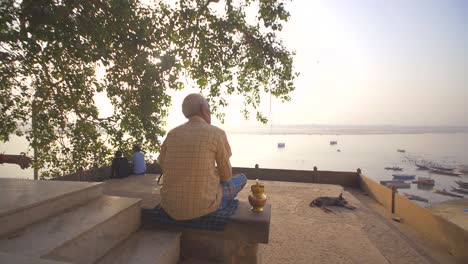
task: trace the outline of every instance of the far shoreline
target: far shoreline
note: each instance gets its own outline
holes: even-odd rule
[[[258,125],[236,126],[231,124],[229,125],[220,125],[225,131],[232,134],[269,135],[391,135],[400,134],[404,135],[413,134],[464,134],[468,133],[468,126],[414,126],[392,125],[324,125],[312,124],[290,125],[266,125]]]
[[[440,134],[468,134],[468,131],[464,132],[370,132],[372,131],[366,132],[342,132],[344,131],[336,132],[298,132],[294,131],[290,132],[278,131],[267,132],[259,131],[238,131],[226,130],[226,132],[230,134],[251,135],[322,135],[326,136],[328,135],[333,136],[354,135],[352,136],[367,135],[409,135]]]

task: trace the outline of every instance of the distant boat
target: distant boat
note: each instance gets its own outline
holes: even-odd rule
[[[392,174],[393,178],[399,180],[411,180],[415,179],[416,175],[402,174]]]
[[[456,167],[454,166],[446,165],[434,164],[430,166],[429,167],[430,170],[431,168],[445,171],[452,171],[456,169]]]
[[[403,188],[409,188],[411,187],[410,183],[405,182],[401,180],[391,180],[389,181],[380,181],[381,184],[385,186],[390,188],[394,187],[398,189]]]
[[[459,171],[463,173],[468,174],[468,165],[460,165],[458,169],[459,169]]]
[[[337,141],[330,141],[330,145],[337,145]]]
[[[419,185],[434,186],[435,184],[435,180],[430,178],[424,177],[418,177],[416,181],[414,181],[412,182]]]
[[[397,152],[405,153],[406,151],[403,149],[397,149]]]
[[[428,199],[424,198],[420,196],[415,195],[406,193],[404,193],[404,196],[409,199],[412,200],[414,200],[428,203],[429,202]]]
[[[444,170],[432,167],[429,167],[429,170],[432,172],[439,174],[447,175],[452,176],[459,176],[463,174],[457,171],[451,170]]]
[[[468,194],[468,190],[467,189],[459,188],[451,187],[452,189],[452,191],[459,193],[466,194],[464,195]]]
[[[280,148],[285,148],[285,143],[281,142],[277,144],[277,147]]]
[[[337,149],[337,152],[341,152],[341,150],[339,149]]]
[[[456,182],[459,186],[460,187],[466,189],[468,189],[468,182],[459,181],[455,181],[455,184]]]
[[[416,163],[415,165],[419,168],[418,169],[424,170],[428,170],[430,168],[426,165]]]
[[[440,189],[436,189],[435,188],[434,193],[437,193],[443,195],[459,198],[465,198],[463,197],[465,196],[456,194],[446,191],[445,189],[439,190]]]
[[[435,186],[422,184],[418,184],[416,185],[417,189],[424,190],[432,190],[434,187]]]
[[[392,166],[394,167],[386,167],[383,169],[387,170],[400,171],[404,170],[403,169],[403,168],[396,166]]]

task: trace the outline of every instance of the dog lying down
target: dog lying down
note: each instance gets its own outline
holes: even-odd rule
[[[343,197],[342,193],[337,197],[319,197],[313,200],[312,201],[309,205],[311,207],[319,207],[327,213],[330,212],[334,212],[330,209],[326,207],[328,206],[340,206],[352,210],[356,209],[356,207],[348,204],[348,200],[347,202]]]

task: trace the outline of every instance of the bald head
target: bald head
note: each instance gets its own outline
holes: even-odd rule
[[[182,111],[183,113],[186,118],[190,118],[197,115],[198,116],[202,117],[207,123],[211,123],[209,104],[207,100],[201,95],[196,93],[192,93],[185,97],[185,98],[182,104]]]

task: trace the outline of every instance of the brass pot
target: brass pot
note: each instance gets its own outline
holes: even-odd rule
[[[251,186],[252,195],[251,193],[248,198],[250,205],[252,205],[252,210],[255,212],[262,212],[266,203],[267,199],[267,197],[264,193],[264,186],[257,183],[258,184],[252,185]]]

